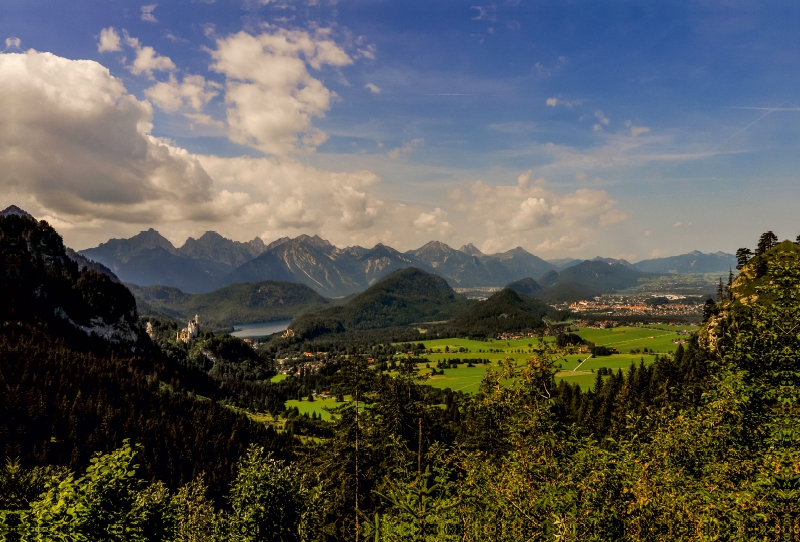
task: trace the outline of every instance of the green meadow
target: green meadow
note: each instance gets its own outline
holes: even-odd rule
[[[665,354],[676,351],[677,345],[671,342],[675,339],[689,337],[676,333],[682,330],[695,331],[697,326],[677,326],[660,325],[656,326],[621,327],[608,329],[579,328],[574,332],[582,338],[600,345],[618,349],[619,354],[589,358],[589,354],[580,354],[567,356],[556,363],[560,369],[556,377],[579,385],[586,390],[594,383],[597,369],[603,368],[628,370],[632,362],[638,364],[643,361],[647,365],[655,358],[651,353]],[[469,393],[477,391],[480,382],[489,367],[497,367],[500,360],[510,357],[522,366],[533,352],[531,348],[539,342],[535,337],[516,340],[475,341],[466,339],[441,339],[424,342],[426,348],[435,352],[425,355],[433,368],[438,361],[456,358],[467,359],[489,359],[489,365],[477,364],[474,368],[461,365],[455,369],[444,369],[444,375],[436,375],[428,378],[425,383],[438,388],[448,388]],[[424,364],[419,364],[420,374],[428,372]],[[546,342],[554,342],[555,337],[545,337]],[[457,352],[463,348],[467,352]],[[649,353],[644,353],[645,347]]]
[[[647,365],[653,362],[655,356],[651,353],[665,354],[676,351],[677,345],[671,341],[680,338],[688,339],[688,335],[677,335],[680,330],[695,331],[697,326],[679,326],[655,325],[606,329],[579,328],[574,333],[586,340],[600,345],[619,349],[619,354],[591,358],[588,353],[568,355],[558,361],[556,378],[580,385],[585,390],[590,389],[595,381],[597,369],[604,368],[627,371],[631,364],[643,362]],[[425,341],[424,345],[431,353],[424,355],[433,369],[439,361],[455,359],[489,359],[489,364],[478,363],[472,368],[463,363],[454,369],[444,369],[444,374],[426,377],[424,383],[436,388],[473,393],[477,392],[481,381],[489,368],[498,369],[499,362],[507,357],[511,358],[519,365],[524,365],[538,342],[538,338],[527,338],[516,340],[493,340],[481,341],[451,338]],[[316,398],[314,402],[291,400],[286,402],[287,408],[297,407],[301,415],[306,413],[310,416],[313,412],[327,420],[331,416],[324,408],[337,406],[334,398],[324,400]],[[430,372],[425,363],[417,364],[420,375]],[[545,342],[555,342],[555,337],[544,337]],[[643,352],[646,347],[648,354]]]
[[[353,400],[352,395],[344,395],[344,402],[336,402],[334,397],[323,399],[315,396],[314,401],[309,401],[307,397],[302,400],[292,400],[286,401],[285,406],[289,408],[297,407],[300,415],[307,414],[310,416],[314,413],[326,420],[331,418],[331,414],[328,410],[342,405]]]
[[[297,407],[300,415],[307,414],[310,416],[313,412],[325,419],[330,419],[330,414],[325,408],[333,408],[342,404],[343,403],[337,403],[334,397],[324,399],[316,397],[314,401],[308,401],[306,398],[301,401],[297,400],[290,400],[285,403],[287,408]],[[349,396],[344,399],[346,400],[350,400]]]

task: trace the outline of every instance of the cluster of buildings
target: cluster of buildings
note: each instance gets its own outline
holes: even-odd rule
[[[278,373],[289,375],[300,375],[303,370],[308,374],[316,373],[328,362],[328,353],[324,352],[304,352],[294,356],[276,360],[276,369]]]
[[[575,327],[591,329],[604,329],[617,327],[621,325],[619,321],[607,320],[600,321],[594,320],[588,321],[576,320],[572,322],[571,326]]]
[[[519,340],[529,338],[538,338],[537,334],[533,332],[505,332],[497,334],[497,340]]]
[[[684,296],[676,296],[665,296],[669,302],[661,304],[648,303],[648,296],[626,297],[619,297],[605,296],[593,299],[555,305],[558,310],[567,310],[574,313],[592,313],[607,314],[611,316],[634,316],[657,317],[661,319],[672,316],[689,316],[698,317],[702,315],[702,304],[683,301]]]

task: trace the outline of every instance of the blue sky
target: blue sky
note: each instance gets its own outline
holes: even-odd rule
[[[52,221],[75,248],[82,248],[153,226],[177,243],[211,228],[236,239],[317,233],[340,245],[385,243],[407,250],[435,238],[457,247],[470,241],[488,253],[520,246],[546,258],[605,255],[636,260],[691,251],[733,251],[771,228],[783,238],[800,234],[795,203],[798,199],[799,46],[796,28],[800,7],[790,2],[501,2],[482,4],[447,1],[208,1],[132,2],[114,0],[99,2],[11,1],[0,8],[0,35],[7,38],[0,69],[19,78],[3,91],[22,113],[4,120],[20,130],[0,204],[15,202]],[[87,100],[76,117],[66,96]],[[112,145],[101,158],[94,140]]]

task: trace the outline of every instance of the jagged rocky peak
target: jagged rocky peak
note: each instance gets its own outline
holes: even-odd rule
[[[227,241],[228,239],[224,237],[217,232],[212,230],[208,230],[197,240],[202,241],[214,241],[223,240]],[[192,239],[191,237],[188,239]]]
[[[149,228],[128,239],[111,239],[106,243],[99,245],[101,246],[113,244],[114,242],[127,244],[128,247],[140,250],[151,248],[162,248],[173,254],[179,253],[172,243],[153,228]]]
[[[154,229],[150,228],[128,239],[113,238],[98,246],[80,251],[81,254],[114,270],[115,273],[119,273],[119,266],[140,255],[145,251],[157,249],[176,256],[180,253],[171,242]],[[130,279],[120,275],[121,279],[130,281]]]
[[[26,217],[34,219],[34,217],[22,209],[15,205],[11,205],[5,209],[1,213],[0,211],[0,216],[5,216],[14,215]]]
[[[397,250],[382,243],[378,243],[372,247],[368,252],[368,253],[372,255],[379,254],[384,254],[388,253],[394,255],[398,255],[400,254]]]
[[[217,244],[230,241],[214,231],[207,231],[197,239],[193,237],[188,237],[183,245],[179,249],[180,252],[185,253],[190,252],[201,246],[208,247]]]
[[[316,247],[321,248],[332,248],[333,244],[328,241],[323,239],[317,235],[311,236],[303,234],[294,239],[295,243],[309,244]]]
[[[411,252],[417,255],[432,254],[437,254],[457,252],[453,248],[446,244],[436,240],[432,240],[421,247]]]
[[[200,247],[215,248],[221,248],[240,247],[255,256],[264,252],[266,246],[259,236],[251,241],[247,241],[243,243],[239,241],[234,241],[225,237],[214,231],[207,231],[197,239],[193,237],[189,237],[180,249],[181,252],[188,253]]]
[[[266,245],[265,250],[265,252],[268,251],[285,243],[291,241],[291,237],[285,236],[287,237],[282,237],[275,240]]]
[[[188,238],[183,246],[179,249],[181,253],[193,257],[210,257],[212,252],[216,255],[211,259],[219,259],[220,253],[228,253],[235,252],[239,256],[233,256],[229,253],[227,258],[221,258],[228,263],[233,263],[240,265],[249,259],[257,256],[264,252],[266,247],[261,239],[257,237],[254,240],[246,242],[240,242],[231,240],[214,231],[206,231],[198,240],[191,237]]]
[[[283,250],[291,248],[303,247],[316,249],[327,253],[337,249],[335,245],[317,235],[310,236],[306,234],[302,234],[294,238],[286,237],[279,238],[273,241],[266,246],[264,252],[267,252],[282,246],[287,245]]]
[[[469,243],[462,246],[459,250],[469,255],[479,257],[484,255],[474,244]]]
[[[254,251],[258,251],[259,254],[264,252],[267,248],[267,246],[261,238],[257,236],[252,240],[247,242],[246,244],[251,247]]]

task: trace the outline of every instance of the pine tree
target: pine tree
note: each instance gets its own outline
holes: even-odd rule
[[[709,298],[705,301],[703,309],[703,321],[708,320],[716,311],[716,305],[713,300]]]
[[[723,282],[721,277],[720,276],[719,281],[717,288],[717,292],[716,295],[717,303],[721,303],[724,299],[724,287]]]
[[[733,298],[732,286],[734,279],[734,275],[732,269],[729,269],[729,274],[727,286],[726,288],[728,300],[732,300]]]
[[[772,231],[768,231],[762,234],[758,242],[756,252],[756,256],[766,253],[777,245],[778,239],[776,235]]]
[[[753,256],[753,252],[748,248],[740,248],[736,251],[737,267],[736,265],[737,270],[741,270],[748,262],[751,257]],[[800,236],[797,237],[800,238]]]
[[[800,246],[800,236],[799,234],[796,238],[795,242],[794,243],[799,246]]]

